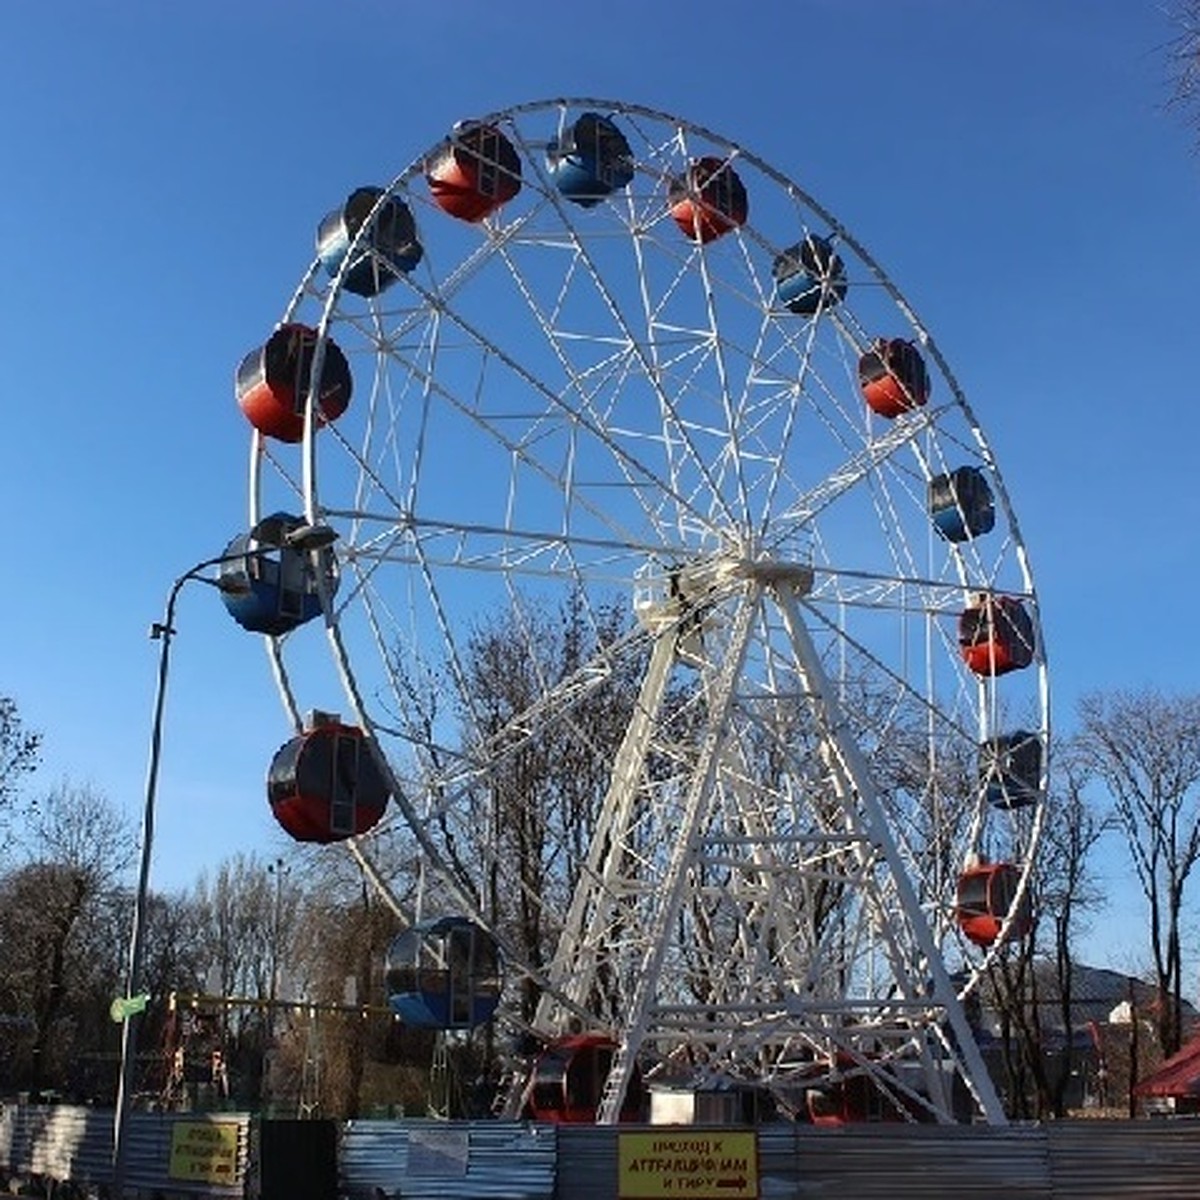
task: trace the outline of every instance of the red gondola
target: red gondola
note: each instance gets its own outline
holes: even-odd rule
[[[336,716],[314,713],[305,732],[282,746],[271,762],[267,778],[268,797],[273,814],[285,830],[298,841],[328,843],[363,834],[381,819],[390,795],[390,786],[370,751],[361,728],[342,725]]]
[[[521,188],[521,163],[513,144],[494,126],[466,121],[456,128],[447,144],[427,165],[426,176],[435,203],[449,215],[470,223],[481,221],[515,196]]]
[[[861,356],[858,367],[860,385],[869,407],[880,416],[891,419],[926,403],[930,393],[930,379],[924,360],[912,343],[899,338],[887,339],[876,339],[871,349]]]
[[[905,1094],[897,1084],[894,1094],[848,1054],[837,1054],[838,1076],[807,1087],[804,1094],[805,1106],[809,1120],[818,1127],[838,1127],[849,1124],[921,1122],[931,1120],[929,1110]],[[891,1068],[884,1068],[886,1074],[891,1075]]]
[[[566,1124],[595,1124],[600,1107],[605,1083],[618,1045],[605,1034],[577,1034],[550,1041],[535,1063],[528,1105],[529,1114],[536,1120]],[[640,1120],[644,1105],[644,1086],[640,1074],[635,1065],[618,1119],[627,1122]]]
[[[968,868],[958,877],[956,915],[961,930],[970,941],[983,948],[992,946],[999,936],[1003,925],[1014,905],[1021,876],[1016,867],[1008,863],[991,863]],[[1032,916],[1026,892],[1009,925],[1009,937],[1024,938],[1032,928]]]
[[[727,160],[714,157],[703,157],[689,164],[685,179],[675,181],[669,191],[669,211],[679,228],[688,238],[703,244],[713,241],[745,223],[748,216],[748,195],[743,183]]]
[[[318,336],[316,329],[292,322],[278,327],[265,344],[247,355],[238,367],[235,384],[238,403],[250,423],[263,434],[285,442],[299,442],[304,434],[305,412]],[[317,427],[336,419],[347,409],[352,391],[351,371],[345,355],[331,339],[326,339],[315,406]]]
[[[1032,620],[1018,599],[1002,595],[994,596],[983,593],[959,616],[958,639],[963,660],[974,673],[981,676],[997,676],[1026,667],[1033,661],[1035,640]]]

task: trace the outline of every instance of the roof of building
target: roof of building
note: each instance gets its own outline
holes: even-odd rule
[[[1134,1094],[1140,1097],[1181,1097],[1200,1096],[1200,1034],[1183,1045],[1179,1051],[1166,1060],[1154,1071],[1136,1083],[1134,1087]]]
[[[1092,1022],[1103,1025],[1113,1019],[1114,1011],[1124,1006],[1127,1020],[1128,1003],[1131,996],[1138,1011],[1144,1014],[1154,1011],[1158,1004],[1158,991],[1154,985],[1118,971],[1074,963],[1070,975],[1072,1027],[1079,1030]],[[1034,964],[1037,980],[1041,1023],[1045,1031],[1064,1032],[1058,975],[1055,965],[1050,959],[1038,958]],[[994,1033],[999,1033],[999,1017],[992,988],[986,980],[982,991],[983,1009],[981,1024]],[[1196,1008],[1186,1000],[1182,1000],[1182,1013],[1185,1030],[1197,1016]]]

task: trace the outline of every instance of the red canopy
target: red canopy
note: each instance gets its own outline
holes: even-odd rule
[[[1141,1097],[1191,1097],[1200,1096],[1200,1035],[1190,1040],[1175,1054],[1163,1062],[1158,1069],[1136,1083],[1133,1090],[1135,1095]]]

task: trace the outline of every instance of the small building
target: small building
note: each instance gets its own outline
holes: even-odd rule
[[[1164,1060],[1159,1067],[1139,1080],[1133,1087],[1133,1094],[1142,1104],[1144,1110],[1152,1114],[1195,1115],[1200,1114],[1200,1034],[1183,1044],[1178,1052]]]
[[[1070,1020],[1064,1021],[1061,984],[1053,960],[1038,957],[1033,965],[1039,1034],[1048,1079],[1064,1083],[1063,1101],[1068,1112],[1120,1116],[1128,1113],[1136,1081],[1160,1060],[1154,1017],[1160,999],[1155,985],[1112,969],[1073,963],[1070,978]],[[992,1078],[1013,1112],[1017,1109],[1011,1089],[1019,1084],[1008,1076],[1013,1048],[1005,1041],[1020,1037],[1016,1026],[1007,1027],[997,988],[988,979],[968,1003],[968,1016]],[[1196,1027],[1199,1013],[1186,999],[1181,1006],[1185,1035]],[[1200,1083],[1200,1052],[1196,1053],[1196,1074]]]

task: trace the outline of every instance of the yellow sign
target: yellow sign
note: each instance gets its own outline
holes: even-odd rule
[[[618,1133],[619,1200],[682,1200],[758,1200],[757,1136],[751,1131],[713,1131],[692,1133],[675,1127],[663,1127],[662,1132]]]
[[[177,1180],[196,1181],[234,1186],[239,1183],[238,1162],[238,1147],[239,1125],[228,1121],[177,1121],[172,1128],[168,1177]]]

